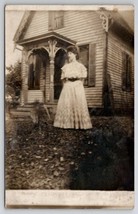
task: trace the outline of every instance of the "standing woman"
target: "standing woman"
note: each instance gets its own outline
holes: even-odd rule
[[[57,109],[54,122],[54,126],[56,127],[68,129],[88,129],[92,128],[91,120],[89,115],[86,98],[83,83],[84,80],[87,76],[87,72],[85,66],[80,63],[76,60],[79,58],[78,51],[76,46],[69,46],[67,49],[68,63],[63,66],[62,69],[61,80],[63,80],[63,88],[60,95],[57,107]]]

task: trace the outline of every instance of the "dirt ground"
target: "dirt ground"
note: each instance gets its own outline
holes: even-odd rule
[[[62,129],[53,127],[53,122],[47,118],[46,114],[43,112],[39,117],[39,124],[35,125],[31,120],[20,121],[16,121],[10,118],[6,118],[5,151],[5,189],[61,189],[84,190],[134,190],[134,135],[133,131],[134,120],[130,117],[98,117],[100,116],[91,117],[93,126],[93,128],[89,130],[80,130]]]

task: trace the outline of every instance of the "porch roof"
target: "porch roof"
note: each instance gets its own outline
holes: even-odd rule
[[[26,45],[26,44],[42,40],[54,39],[58,39],[57,40],[65,42],[67,45],[72,45],[70,44],[75,45],[76,43],[77,42],[66,37],[55,32],[51,32],[37,36],[26,39],[21,40],[16,42],[16,44],[22,45]]]

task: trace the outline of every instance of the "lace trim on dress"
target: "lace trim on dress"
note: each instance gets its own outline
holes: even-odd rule
[[[73,63],[69,63],[63,66],[62,69],[61,79],[68,78],[86,78],[87,76],[87,71],[86,67],[82,64],[78,62],[71,62]]]

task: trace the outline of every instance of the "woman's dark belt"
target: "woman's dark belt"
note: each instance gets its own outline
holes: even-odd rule
[[[78,78],[67,78],[67,80],[68,80],[73,82],[81,79]]]

